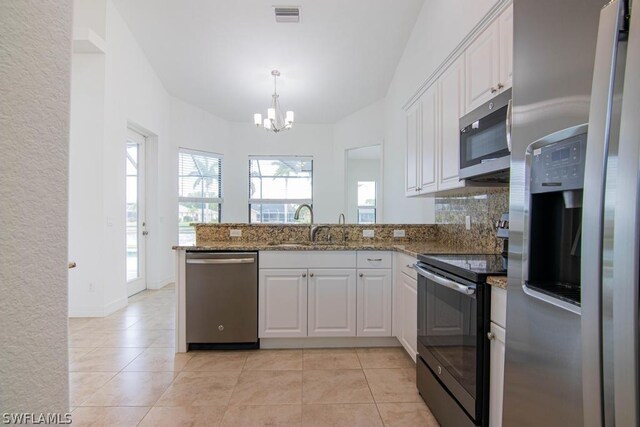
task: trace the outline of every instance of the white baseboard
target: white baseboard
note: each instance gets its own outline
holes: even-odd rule
[[[128,299],[127,297],[123,297],[108,304],[104,307],[104,316],[107,316],[117,311],[122,308],[126,307],[128,303]]]
[[[308,348],[332,348],[355,347],[401,347],[400,342],[394,337],[331,337],[324,338],[309,337],[305,338],[260,338],[260,347],[265,349]]]
[[[173,277],[167,277],[163,279],[156,281],[148,281],[147,284],[147,289],[155,290],[160,289],[169,284],[175,282],[175,278]]]

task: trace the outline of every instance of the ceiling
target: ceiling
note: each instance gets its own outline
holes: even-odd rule
[[[279,69],[283,75],[277,80],[282,110],[295,110],[297,123],[332,123],[384,97],[424,0],[296,0],[292,3],[275,3],[279,6],[300,5],[301,24],[276,24],[272,1],[260,0],[114,0],[115,4],[165,86],[172,95],[230,121],[253,123],[253,113],[266,114],[273,88],[271,69]]]

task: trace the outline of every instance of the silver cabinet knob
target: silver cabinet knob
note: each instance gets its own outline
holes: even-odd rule
[[[149,234],[148,231],[147,232],[146,230],[142,232],[143,237],[144,236],[147,236]]]
[[[314,277],[314,273],[310,273],[310,277]]]
[[[306,278],[307,276],[306,272],[305,274],[304,272],[302,275],[303,278]]]
[[[497,87],[499,89],[503,89],[504,87],[505,86],[501,83],[499,83]]]
[[[359,276],[360,277],[362,278],[364,275],[363,273],[360,273]]]
[[[218,328],[219,331],[223,331],[224,330],[224,326],[223,325],[219,325]]]
[[[493,332],[489,332],[487,333],[487,337],[490,341],[491,340],[495,339],[495,334]]]
[[[492,86],[491,91],[492,94],[497,92],[498,90],[497,88],[493,87]]]

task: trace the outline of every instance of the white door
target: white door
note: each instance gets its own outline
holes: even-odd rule
[[[357,290],[357,336],[391,336],[392,314],[392,271],[389,269],[358,269]]]
[[[459,164],[460,142],[459,119],[464,113],[464,93],[465,77],[464,56],[462,56],[446,70],[439,80],[440,90],[440,122],[441,126],[440,139],[440,160],[438,190],[457,188],[463,186],[465,181],[459,181]]]
[[[465,52],[466,72],[466,101],[467,105],[466,112],[469,112],[490,99],[498,92],[499,74],[499,23],[495,23],[488,28],[469,46]]]
[[[513,65],[513,6],[509,6],[501,15],[498,19],[499,24],[500,50],[500,82],[501,90],[505,90],[512,87]]]
[[[490,402],[489,427],[501,427],[502,423],[503,395],[505,358],[505,330],[491,321],[490,361]]]
[[[417,293],[417,280],[403,273],[399,275],[401,279],[400,294],[401,301],[400,308],[402,311],[402,316],[400,338],[401,343],[415,362],[417,351],[417,302],[418,298]]]
[[[407,139],[406,144],[406,152],[405,179],[406,185],[405,192],[406,196],[411,196],[416,195],[418,186],[418,156],[419,142],[418,140],[420,132],[419,125],[420,104],[409,112],[406,118],[406,135]]]
[[[314,269],[309,271],[308,327],[308,336],[321,337],[356,336],[356,269]]]
[[[307,269],[262,269],[259,273],[259,338],[280,337],[307,337]]]
[[[145,153],[145,137],[140,134],[129,129],[127,134],[126,149],[126,270],[128,297],[146,289],[146,247],[145,243],[147,232],[145,228],[146,224],[145,213],[145,171],[144,167]]]
[[[437,141],[439,136],[438,109],[438,95],[437,84],[433,84],[422,96],[422,103],[421,144],[421,157],[420,178],[418,190],[422,193],[429,193],[437,190],[437,160],[438,156],[437,149]]]

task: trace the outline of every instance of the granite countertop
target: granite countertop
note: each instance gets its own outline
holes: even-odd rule
[[[458,245],[435,241],[413,242],[389,242],[363,241],[331,244],[323,243],[310,244],[306,243],[292,243],[244,242],[223,241],[219,242],[214,242],[200,246],[173,246],[174,250],[199,251],[287,251],[322,250],[326,251],[345,250],[380,250],[401,252],[416,258],[418,254],[460,254],[483,253],[487,252],[473,248],[462,248]]]
[[[507,290],[507,276],[488,276],[487,279],[487,284],[496,287]]]

